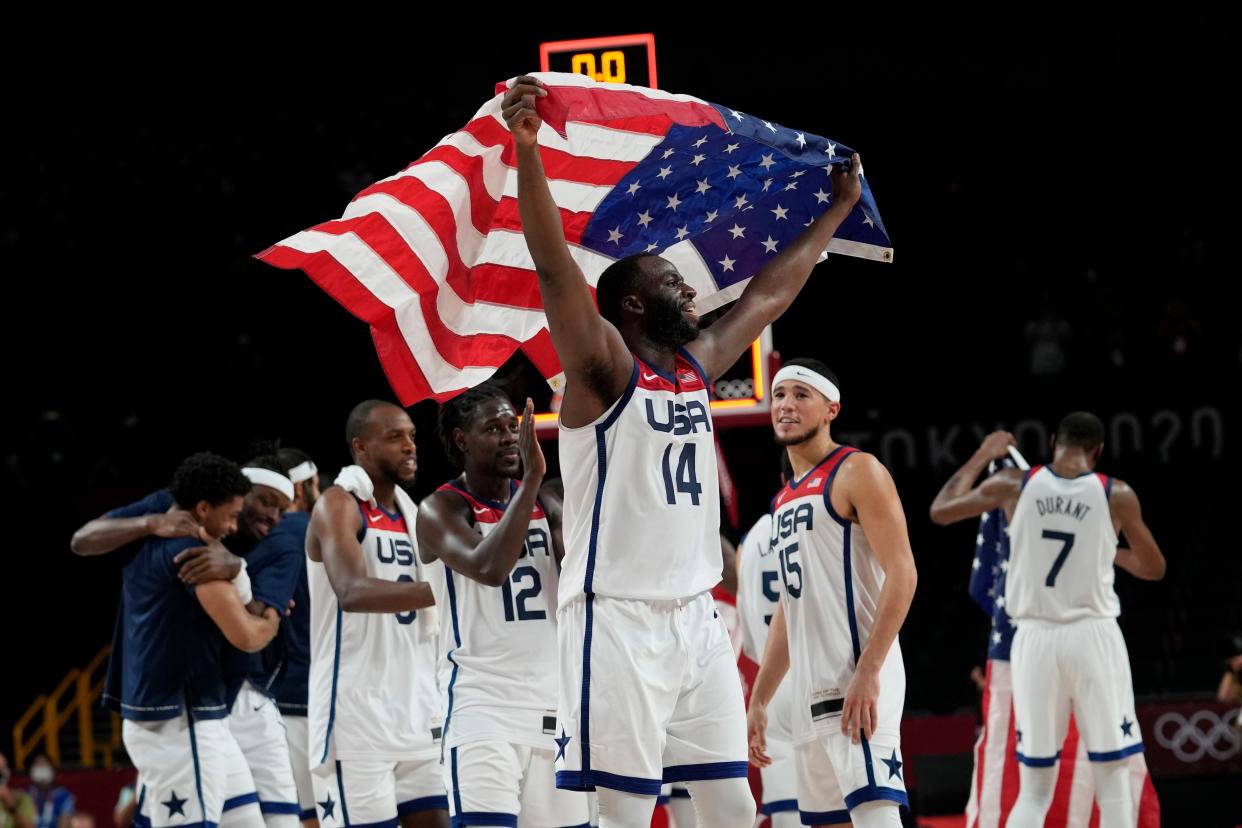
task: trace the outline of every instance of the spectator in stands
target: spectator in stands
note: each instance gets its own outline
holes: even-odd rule
[[[43,754],[38,754],[32,763],[30,773],[32,784],[28,791],[36,811],[36,828],[69,828],[69,819],[75,811],[75,797],[67,789],[55,785],[55,770],[49,758]]]
[[[33,803],[27,793],[8,787],[10,773],[7,758],[4,754],[0,752],[0,828],[34,828],[36,817]]]

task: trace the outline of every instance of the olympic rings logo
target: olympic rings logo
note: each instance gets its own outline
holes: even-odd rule
[[[1227,761],[1242,752],[1242,737],[1232,724],[1239,714],[1239,709],[1235,709],[1222,716],[1210,710],[1199,710],[1188,718],[1177,712],[1167,712],[1157,719],[1154,729],[1157,742],[1169,750],[1183,763],[1194,763],[1207,756],[1220,761]]]

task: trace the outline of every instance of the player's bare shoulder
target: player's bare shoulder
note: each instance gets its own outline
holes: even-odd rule
[[[843,519],[858,523],[858,507],[860,502],[896,494],[896,487],[890,472],[874,454],[858,450],[852,452],[842,460],[836,472],[829,494],[833,508]]]

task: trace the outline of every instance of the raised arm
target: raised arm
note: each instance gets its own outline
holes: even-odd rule
[[[546,468],[534,429],[533,402],[528,398],[520,426],[519,445],[524,473],[522,482],[512,497],[496,529],[482,538],[471,523],[472,507],[464,497],[449,491],[437,491],[421,503],[417,520],[417,533],[420,552],[425,558],[438,558],[454,571],[488,586],[498,587],[507,580],[524,548],[531,518]]]
[[[944,526],[1004,507],[1010,512],[1021,491],[1022,470],[1005,469],[989,477],[976,487],[975,482],[991,461],[1007,455],[1009,446],[1017,442],[1009,432],[998,431],[988,435],[974,454],[945,484],[930,506],[930,517],[934,523]]]
[[[582,271],[571,256],[565,237],[560,212],[553,198],[540,157],[537,134],[542,122],[535,109],[535,99],[548,93],[535,78],[521,76],[503,99],[502,113],[514,138],[518,172],[518,201],[524,236],[536,269],[540,291],[553,343],[568,379],[562,410],[575,423],[581,414],[587,423],[620,397],[629,381],[633,360],[618,330],[599,315]],[[585,391],[595,397],[594,403],[581,397]]]
[[[862,165],[859,155],[854,153],[848,173],[835,167],[831,180],[833,198],[829,208],[753,277],[734,306],[686,347],[712,379],[717,378],[732,365],[768,324],[779,318],[792,303],[806,282],[818,259],[860,197]]]
[[[242,603],[233,585],[226,581],[212,581],[194,587],[195,594],[203,608],[231,645],[245,652],[253,653],[263,649],[277,633],[281,616],[277,610],[269,606],[264,608],[261,616],[252,615]]]
[[[874,625],[857,661],[855,672],[845,693],[841,729],[858,744],[860,731],[869,740],[878,721],[879,676],[884,662],[909,610],[917,583],[917,572],[909,540],[904,512],[891,476],[879,461],[871,455],[859,454],[842,466],[837,478],[837,492],[847,500],[849,512],[855,516],[885,576],[876,607]]]
[[[1129,544],[1129,548],[1118,548],[1115,563],[1136,577],[1144,580],[1157,581],[1163,579],[1166,571],[1166,561],[1152,533],[1143,520],[1139,499],[1133,489],[1122,481],[1114,479],[1109,500],[1110,510]]]
[[[317,553],[325,568],[326,574],[342,610],[350,612],[397,613],[426,608],[435,604],[430,584],[416,581],[389,581],[368,576],[362,548],[358,540],[362,519],[355,498],[343,489],[334,486],[325,491],[314,507],[308,534],[308,553],[313,561]]]

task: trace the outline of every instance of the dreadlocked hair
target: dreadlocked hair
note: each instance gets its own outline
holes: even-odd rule
[[[485,382],[440,405],[437,417],[437,433],[451,462],[459,469],[464,468],[464,458],[454,439],[454,433],[457,428],[467,429],[473,421],[478,407],[481,403],[493,400],[512,404],[508,394],[497,385]]]

